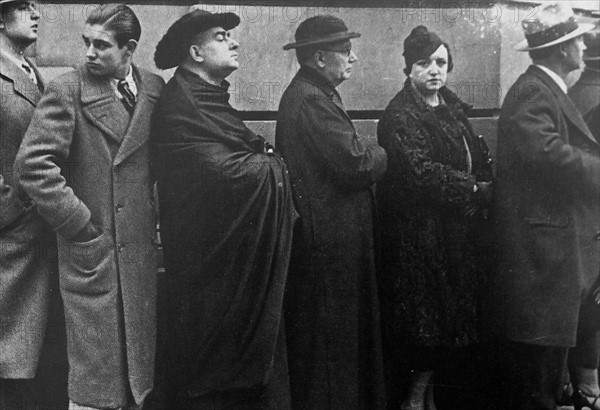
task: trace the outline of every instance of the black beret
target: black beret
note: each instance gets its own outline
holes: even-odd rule
[[[177,66],[182,63],[187,54],[190,40],[195,36],[200,33],[214,27],[221,27],[226,30],[230,30],[239,25],[240,19],[235,13],[211,13],[204,10],[198,9],[184,15],[171,26],[159,42],[155,50],[154,59],[157,68],[162,69],[168,69]]]

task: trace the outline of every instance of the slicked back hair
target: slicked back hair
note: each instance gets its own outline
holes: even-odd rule
[[[137,17],[131,8],[123,4],[110,4],[100,6],[93,10],[86,20],[86,24],[95,25],[101,25],[107,30],[114,32],[118,47],[121,48],[131,39],[139,41],[141,34],[141,26]]]

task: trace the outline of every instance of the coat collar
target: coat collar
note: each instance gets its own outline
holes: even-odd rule
[[[83,64],[78,70],[81,80],[81,100],[83,112],[93,124],[120,145],[114,160],[115,165],[121,162],[147,142],[151,115],[155,104],[159,97],[162,84],[150,74],[143,71],[133,65],[134,75],[138,82],[138,90],[136,106],[132,116],[124,115],[122,104],[117,97],[109,78],[93,76]]]
[[[295,80],[305,81],[317,87],[331,99],[333,103],[345,113],[348,118],[349,118],[342,102],[341,97],[334,86],[316,70],[310,67],[302,66],[296,75]]]
[[[40,89],[34,84],[25,72],[16,66],[17,65],[2,53],[0,53],[0,74],[13,83],[13,88],[15,92],[23,97],[30,102],[33,106],[37,106],[38,101],[41,97]],[[38,77],[38,81],[42,81],[36,66],[28,59],[26,59]]]
[[[591,141],[598,146],[598,143],[592,134],[582,117],[579,111],[569,97],[564,93],[556,82],[546,73],[538,67],[531,65],[527,70],[528,74],[536,77],[550,89],[557,99],[563,113],[567,119],[569,121],[576,127]]]
[[[403,101],[409,102],[408,107],[414,107],[415,115],[424,122],[434,127],[439,127],[439,121],[437,115],[434,111],[434,108],[428,105],[413,85],[411,79],[407,78],[404,84],[401,97]],[[467,117],[469,111],[471,110],[472,106],[464,102],[453,92],[448,88],[444,86],[439,91],[444,103],[445,108],[449,110],[453,115],[464,123],[468,124]]]

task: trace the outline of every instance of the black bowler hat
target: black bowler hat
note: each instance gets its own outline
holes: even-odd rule
[[[168,69],[177,66],[182,63],[187,55],[190,40],[198,34],[214,27],[221,27],[226,30],[230,30],[237,26],[240,22],[240,18],[234,13],[211,13],[202,9],[197,9],[184,15],[171,26],[159,42],[155,50],[154,59],[157,68],[162,69]]]
[[[353,32],[348,32],[348,29],[344,21],[336,17],[328,15],[322,15],[309,18],[301,23],[298,27],[295,33],[295,42],[287,44],[282,48],[286,50],[319,44],[336,42],[360,37],[361,34]]]

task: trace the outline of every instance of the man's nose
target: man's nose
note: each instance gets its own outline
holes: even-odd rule
[[[86,58],[92,60],[96,58],[96,52],[94,47],[90,44],[87,48],[86,53]]]
[[[357,61],[358,59],[358,58],[356,54],[352,49],[350,52],[350,56],[349,61],[353,63]]]
[[[239,42],[236,40],[232,38],[230,38],[230,48],[233,49],[237,49],[239,46]]]
[[[31,10],[30,14],[30,18],[33,20],[39,20],[40,16],[40,12],[36,7],[32,7]]]

